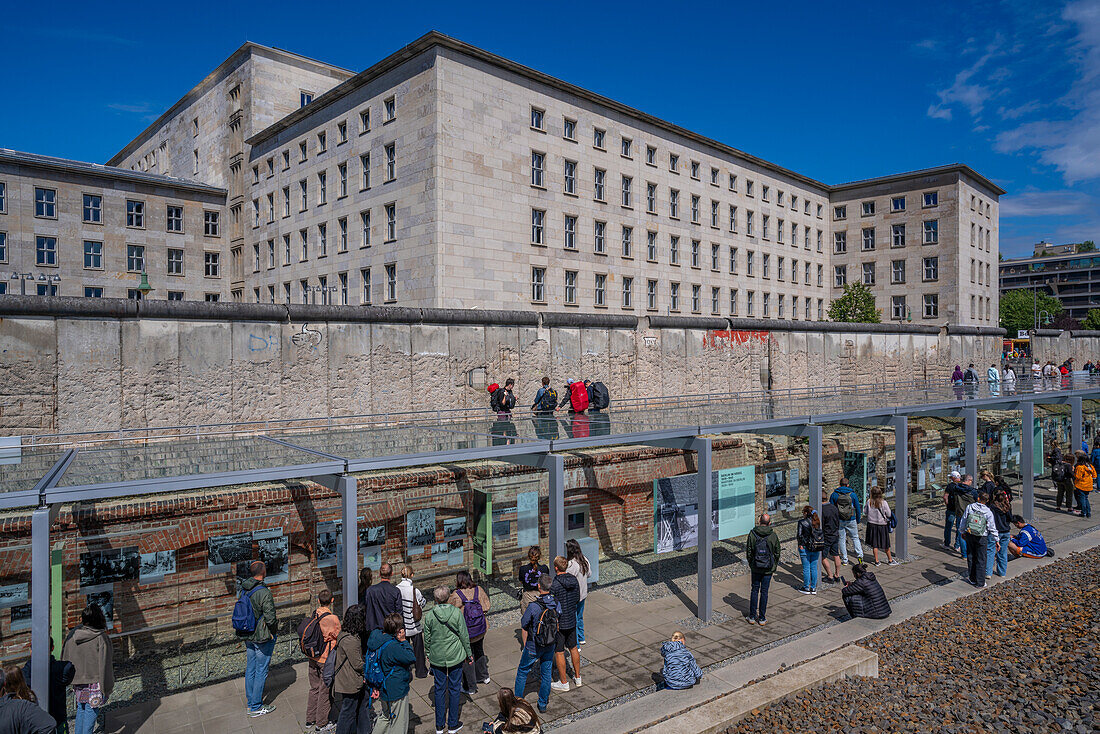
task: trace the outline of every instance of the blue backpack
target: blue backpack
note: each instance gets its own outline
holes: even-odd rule
[[[234,606],[232,617],[232,627],[236,632],[250,634],[256,631],[257,623],[256,615],[251,600],[252,595],[259,589],[265,587],[262,583],[257,585],[250,590],[241,592]]]
[[[376,650],[370,651],[367,656],[366,661],[364,677],[367,684],[383,693],[385,692],[385,684],[389,674],[393,672],[393,667],[388,673],[384,671],[381,662],[381,655],[384,649],[394,640],[390,639],[385,642]]]

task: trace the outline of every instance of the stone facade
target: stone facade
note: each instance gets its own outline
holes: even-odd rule
[[[152,298],[190,300],[221,297],[224,292],[225,191],[202,183],[48,157],[0,150],[0,276],[0,293],[121,298],[137,296],[143,271],[148,275]]]

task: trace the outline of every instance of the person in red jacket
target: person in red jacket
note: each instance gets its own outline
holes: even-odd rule
[[[559,409],[570,403],[570,412],[575,413],[584,413],[587,408],[589,403],[587,390],[583,382],[571,379],[568,379],[566,383],[566,394],[558,405]]]

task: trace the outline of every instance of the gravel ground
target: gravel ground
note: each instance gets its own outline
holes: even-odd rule
[[[1100,549],[1094,548],[896,625],[859,643],[879,653],[879,679],[848,679],[806,691],[779,704],[758,711],[726,732],[842,731],[846,734],[901,731],[970,732],[1071,732],[1085,734],[1100,730],[1100,659],[1097,655],[1097,637],[1100,632]]]

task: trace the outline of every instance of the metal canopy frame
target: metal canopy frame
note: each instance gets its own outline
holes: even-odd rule
[[[550,549],[556,555],[564,552],[564,457],[557,452],[614,445],[641,444],[696,452],[699,507],[710,507],[713,436],[732,433],[760,433],[808,437],[810,444],[810,487],[820,486],[822,428],[829,423],[858,423],[895,426],[897,470],[908,488],[908,418],[926,415],[964,415],[967,425],[968,461],[976,461],[976,414],[979,409],[1021,409],[1023,427],[1033,423],[1035,403],[1068,403],[1072,406],[1073,436],[1079,442],[1083,399],[1100,398],[1100,379],[1089,378],[1084,385],[1061,390],[1028,392],[1025,380],[1016,395],[950,397],[950,386],[939,385],[874,392],[883,407],[799,414],[793,408],[819,401],[825,405],[858,395],[850,388],[799,395],[780,391],[747,403],[731,396],[728,402],[706,401],[694,405],[608,412],[607,434],[556,438],[529,437],[482,430],[486,416],[428,426],[414,422],[367,426],[303,425],[312,432],[416,428],[426,432],[485,441],[486,445],[403,453],[399,450],[375,452],[367,456],[347,456],[296,443],[286,430],[273,437],[259,430],[244,434],[301,455],[303,461],[248,469],[59,486],[84,446],[67,447],[31,489],[0,491],[0,510],[32,506],[32,667],[35,692],[42,707],[48,704],[50,560],[50,530],[62,503],[292,479],[310,479],[340,493],[343,528],[343,590],[346,600],[357,598],[357,533],[347,531],[356,524],[358,495],[354,472],[489,459],[548,470],[550,477]],[[700,522],[698,573],[700,582],[697,617],[709,621],[713,610],[711,581],[713,541],[710,522]],[[1021,430],[1024,517],[1030,519],[1034,513],[1032,430]],[[612,433],[610,419],[663,413],[662,428]],[[174,440],[197,438],[191,434],[116,442],[119,447],[169,445]],[[908,553],[908,528],[898,534],[898,552],[904,557]],[[906,517],[907,492],[898,492],[898,513]],[[733,420],[699,420],[701,410],[708,419],[724,411]],[[811,503],[820,510],[821,497],[811,490]],[[739,419],[747,407],[761,416]],[[546,418],[519,416],[517,422]],[[906,403],[887,407],[890,402]]]

